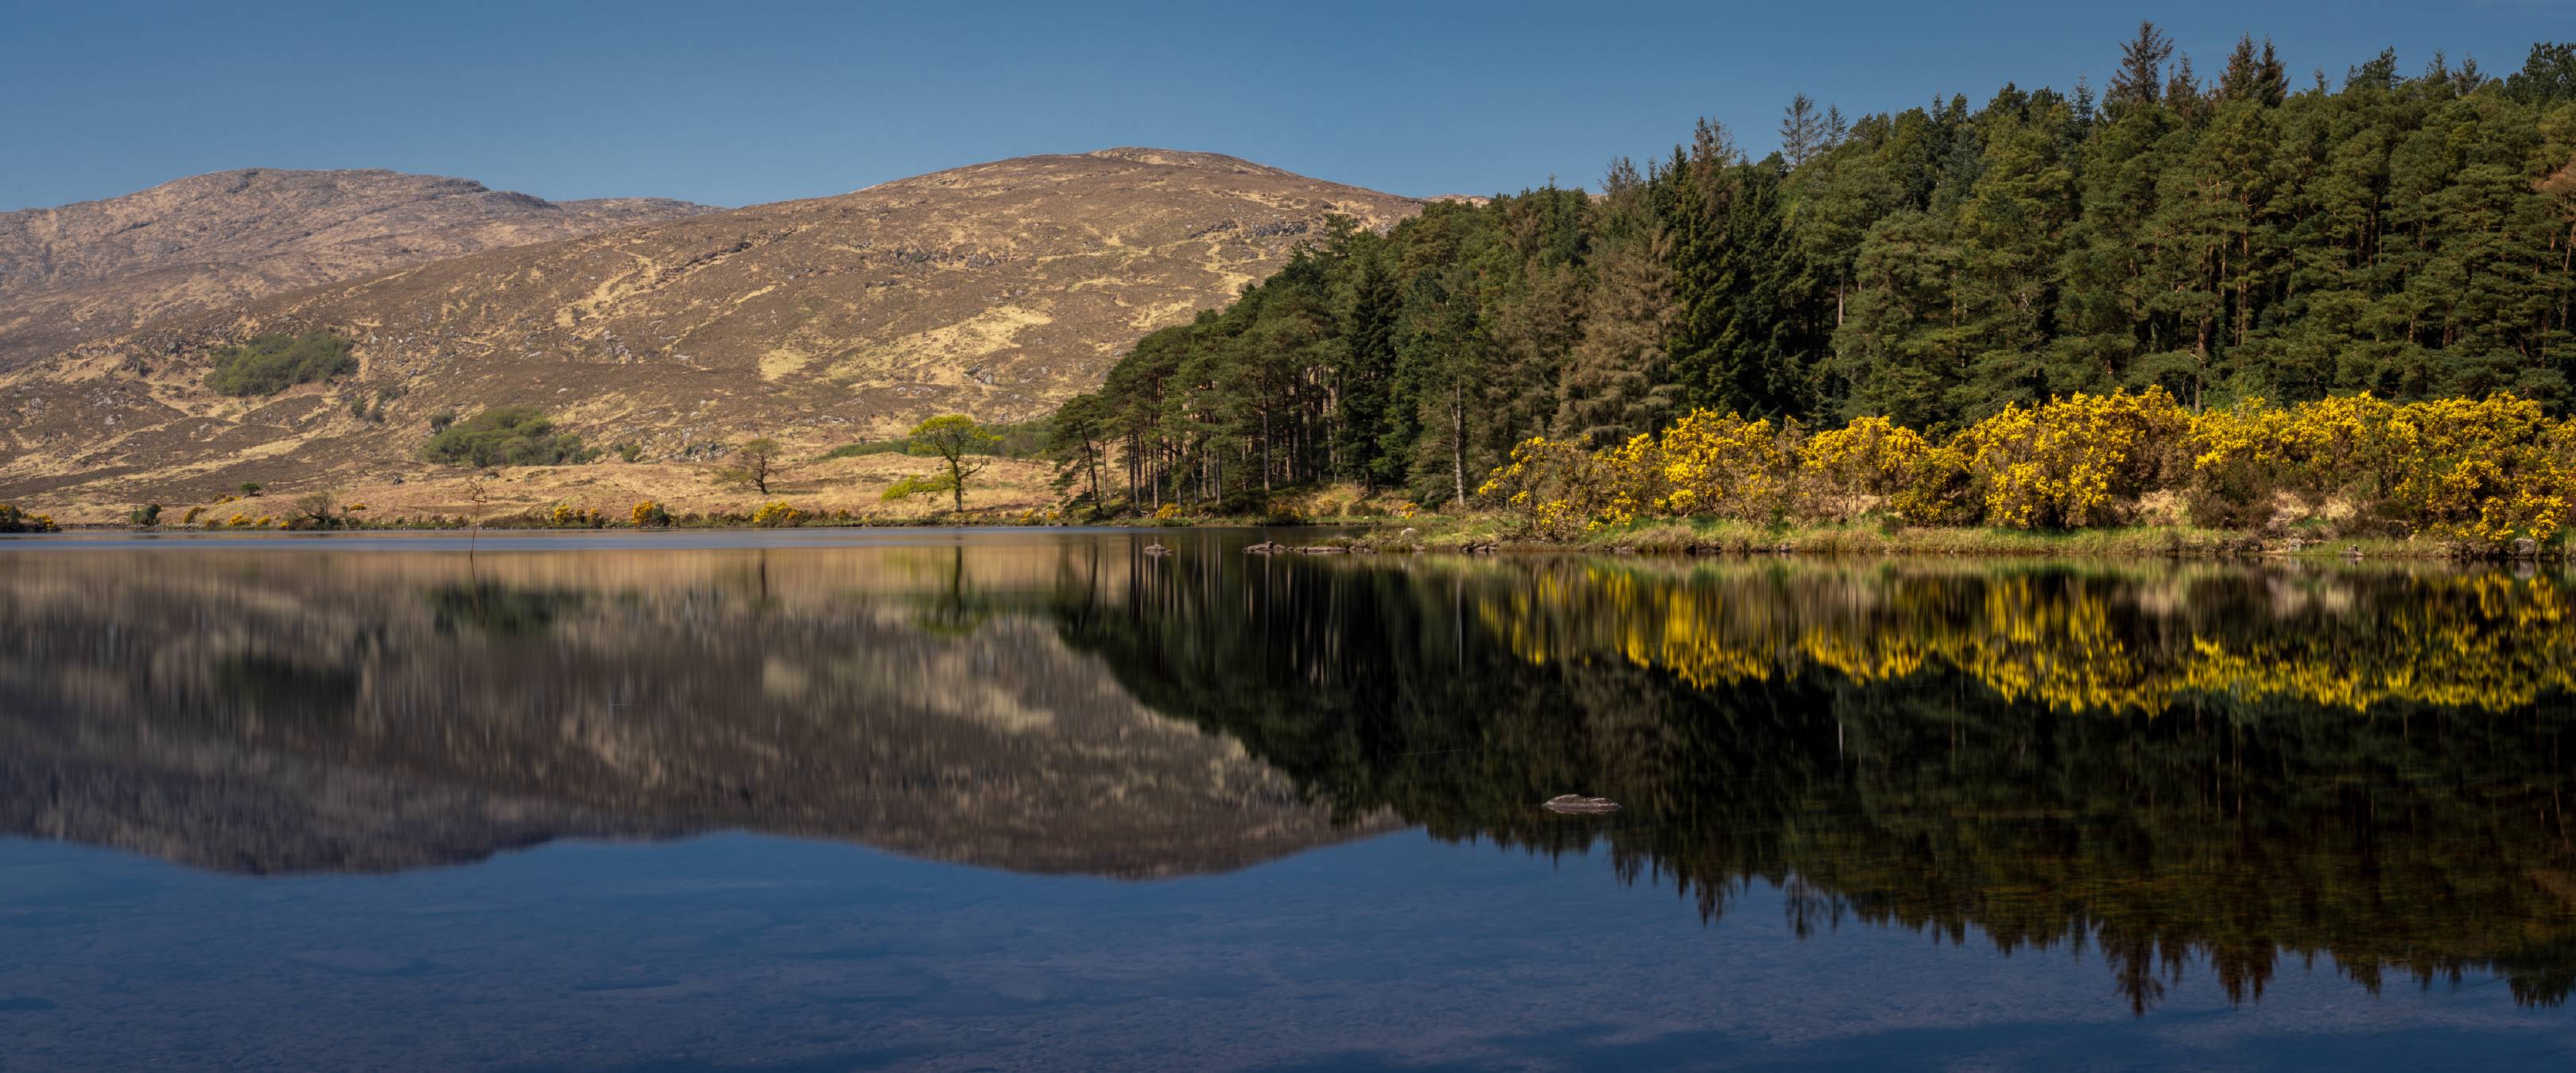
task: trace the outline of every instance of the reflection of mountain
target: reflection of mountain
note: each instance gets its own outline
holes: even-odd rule
[[[1789,884],[1801,928],[1848,917],[1962,937],[1974,927],[2005,949],[2093,944],[2141,1010],[2197,955],[2236,996],[2258,995],[2282,956],[2325,956],[2361,983],[2498,971],[2524,1001],[2559,1003],[2576,981],[2576,855],[2565,809],[2570,712],[2555,680],[2531,677],[2568,656],[2551,578],[2221,570],[2095,574],[2025,568],[1731,566],[1678,569],[1509,561],[1247,565],[1241,575],[1139,575],[1063,612],[1067,640],[1106,659],[1140,700],[1232,736],[1313,793],[1354,815],[1389,809],[1440,834],[1558,853],[1604,843],[1623,877],[1669,877],[1713,915],[1749,880]],[[1629,807],[1609,820],[1553,816],[1531,803],[1567,791],[1610,796]],[[2227,684],[2175,687],[2177,663],[2237,653]],[[2337,691],[2355,679],[2386,685],[2358,712]],[[2153,696],[2155,704],[2071,703],[2085,697]],[[1869,671],[1821,654],[1874,653]],[[2500,709],[2433,707],[2423,697]]]
[[[1098,666],[1022,616],[963,614],[973,597],[952,552],[699,554],[682,570],[668,553],[480,557],[470,577],[463,556],[176,553],[149,558],[44,553],[0,562],[0,830],[113,844],[211,867],[253,871],[392,868],[462,860],[562,836],[658,836],[729,827],[863,842],[899,852],[1013,869],[1146,876],[1234,868],[1346,836],[1370,823],[1336,825],[1237,745],[1140,708]],[[1055,551],[1035,564],[1003,564],[994,572],[1058,569]]]

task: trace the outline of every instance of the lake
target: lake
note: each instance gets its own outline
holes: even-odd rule
[[[722,1069],[2567,1068],[2576,1061],[2576,847],[2569,830],[2576,578],[2554,571],[2378,564],[1246,555],[1244,531],[911,530],[738,533],[59,537],[0,540],[0,1069]],[[1540,802],[1566,792],[1615,799],[1618,812],[1561,815]]]

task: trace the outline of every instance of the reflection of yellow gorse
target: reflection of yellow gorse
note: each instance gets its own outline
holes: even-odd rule
[[[2284,498],[2311,509],[2333,502],[2394,530],[2488,542],[2550,537],[2564,524],[2576,482],[2576,427],[2511,394],[2397,404],[2364,395],[2277,406],[2256,401],[2194,415],[2159,388],[2136,393],[2078,394],[2031,406],[2013,404],[1937,443],[1880,416],[1811,434],[1797,425],[1703,411],[1689,413],[1665,431],[1597,451],[1540,436],[1522,442],[1478,491],[1543,535],[1563,536],[1658,516],[1842,521],[1880,510],[1913,523],[2063,529],[2121,524],[2135,519],[2140,498],[2160,491],[2181,494],[2202,524],[2248,526],[2268,521]]]
[[[2391,603],[2352,636],[2322,636],[2314,629],[2198,630],[2122,605],[2137,595],[2105,585],[2049,584],[2028,575],[1981,578],[1966,600],[1952,577],[1818,577],[1799,582],[1796,599],[1785,599],[1761,578],[1683,582],[1623,568],[1591,566],[1578,571],[1542,571],[1526,586],[1477,607],[1479,618],[1520,658],[1536,663],[1613,659],[1671,674],[1695,688],[1717,688],[1821,669],[1862,684],[1903,679],[1933,665],[1960,672],[2004,701],[2038,703],[2056,710],[2157,713],[2197,695],[2250,701],[2284,699],[2360,711],[2390,701],[2490,710],[2511,709],[2576,685],[2576,643],[2567,593],[2549,577],[2451,576],[2415,579],[2408,599]]]

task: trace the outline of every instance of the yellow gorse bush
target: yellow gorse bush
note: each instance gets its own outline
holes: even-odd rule
[[[543,519],[552,528],[600,528],[608,522],[608,516],[597,509],[558,503],[550,506]]]
[[[42,533],[59,532],[59,527],[50,514],[29,512],[10,504],[0,504],[0,533]]]
[[[1951,442],[1955,455],[1942,461],[1964,465],[1970,493],[1985,524],[2017,528],[2075,529],[2124,521],[2122,505],[2157,486],[2189,426],[2188,414],[2160,387],[2140,393],[2079,394],[2032,407],[2014,405],[1961,431]]]
[[[1804,442],[1800,467],[1802,510],[1815,516],[1840,521],[1859,516],[1903,490],[1932,447],[1923,436],[1884,417],[1864,417],[1841,428],[1819,432]]]
[[[1797,430],[1793,425],[1776,428],[1767,420],[1747,421],[1736,415],[1693,411],[1668,428],[1654,446],[1651,461],[1661,482],[1660,495],[1648,503],[1654,513],[1668,515],[1710,515],[1748,520],[1770,520],[1783,506],[1795,468]]]
[[[2392,528],[2492,543],[2524,536],[2546,540],[2565,524],[2569,494],[2576,489],[2576,426],[2550,417],[2534,402],[2502,393],[2482,400],[2449,399],[2400,404],[2365,396],[2319,400],[2281,408],[2255,402],[2195,416],[2190,439],[2196,516],[2217,524],[2250,524],[2256,508],[2282,495],[2344,501]]]
[[[783,527],[797,525],[807,516],[807,512],[781,499],[764,504],[751,516],[753,524],[765,527]]]
[[[1914,524],[2070,529],[2128,523],[2149,494],[2177,493],[2201,525],[2259,529],[2280,515],[2325,512],[2388,535],[2422,534],[2495,544],[2523,537],[2547,540],[2565,524],[2576,487],[2576,424],[2548,416],[2537,403],[2510,395],[2397,403],[2362,395],[2275,406],[2257,400],[2194,415],[2161,388],[2059,397],[2037,405],[2012,405],[1938,442],[1880,416],[1809,434],[1795,425],[1704,411],[1690,413],[1663,432],[1588,453],[1575,443],[1536,437],[1519,444],[1478,493],[1540,535],[1563,536],[1653,517],[1719,517],[1759,522],[1790,518],[1840,522],[1880,512]]]
[[[1480,497],[1505,504],[1539,534],[1562,537],[1611,517],[1623,521],[1634,518],[1634,503],[1622,505],[1610,501],[1628,484],[1624,479],[1606,478],[1595,470],[1624,464],[1615,460],[1620,448],[1594,455],[1573,442],[1533,437],[1515,445],[1506,464],[1496,469],[1478,491]]]

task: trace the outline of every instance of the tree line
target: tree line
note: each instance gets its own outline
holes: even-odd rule
[[[1068,401],[1052,421],[1052,447],[1074,499],[1140,509],[1249,502],[1280,487],[1339,480],[1432,503],[1465,499],[1526,438],[1543,435],[1599,449],[1659,431],[1690,410],[1830,422],[1877,416],[1939,436],[2016,405],[2082,392],[2160,388],[2195,411],[2257,398],[2286,403],[2361,393],[2402,400],[2512,393],[2559,411],[2569,398],[2576,259],[2576,44],[2536,44],[2522,70],[2501,78],[2438,56],[2410,77],[2387,51],[2330,80],[2321,68],[2297,84],[2271,45],[2246,37],[2206,81],[2153,24],[2143,24],[2102,90],[2004,87],[1978,107],[1962,96],[1854,119],[1801,95],[1784,112],[1777,151],[1755,159],[1719,124],[1703,121],[1665,157],[1612,163],[1598,191],[1548,186],[1481,202],[1440,202],[1384,233],[1339,224],[1229,305],[1143,338],[1099,389]]]

